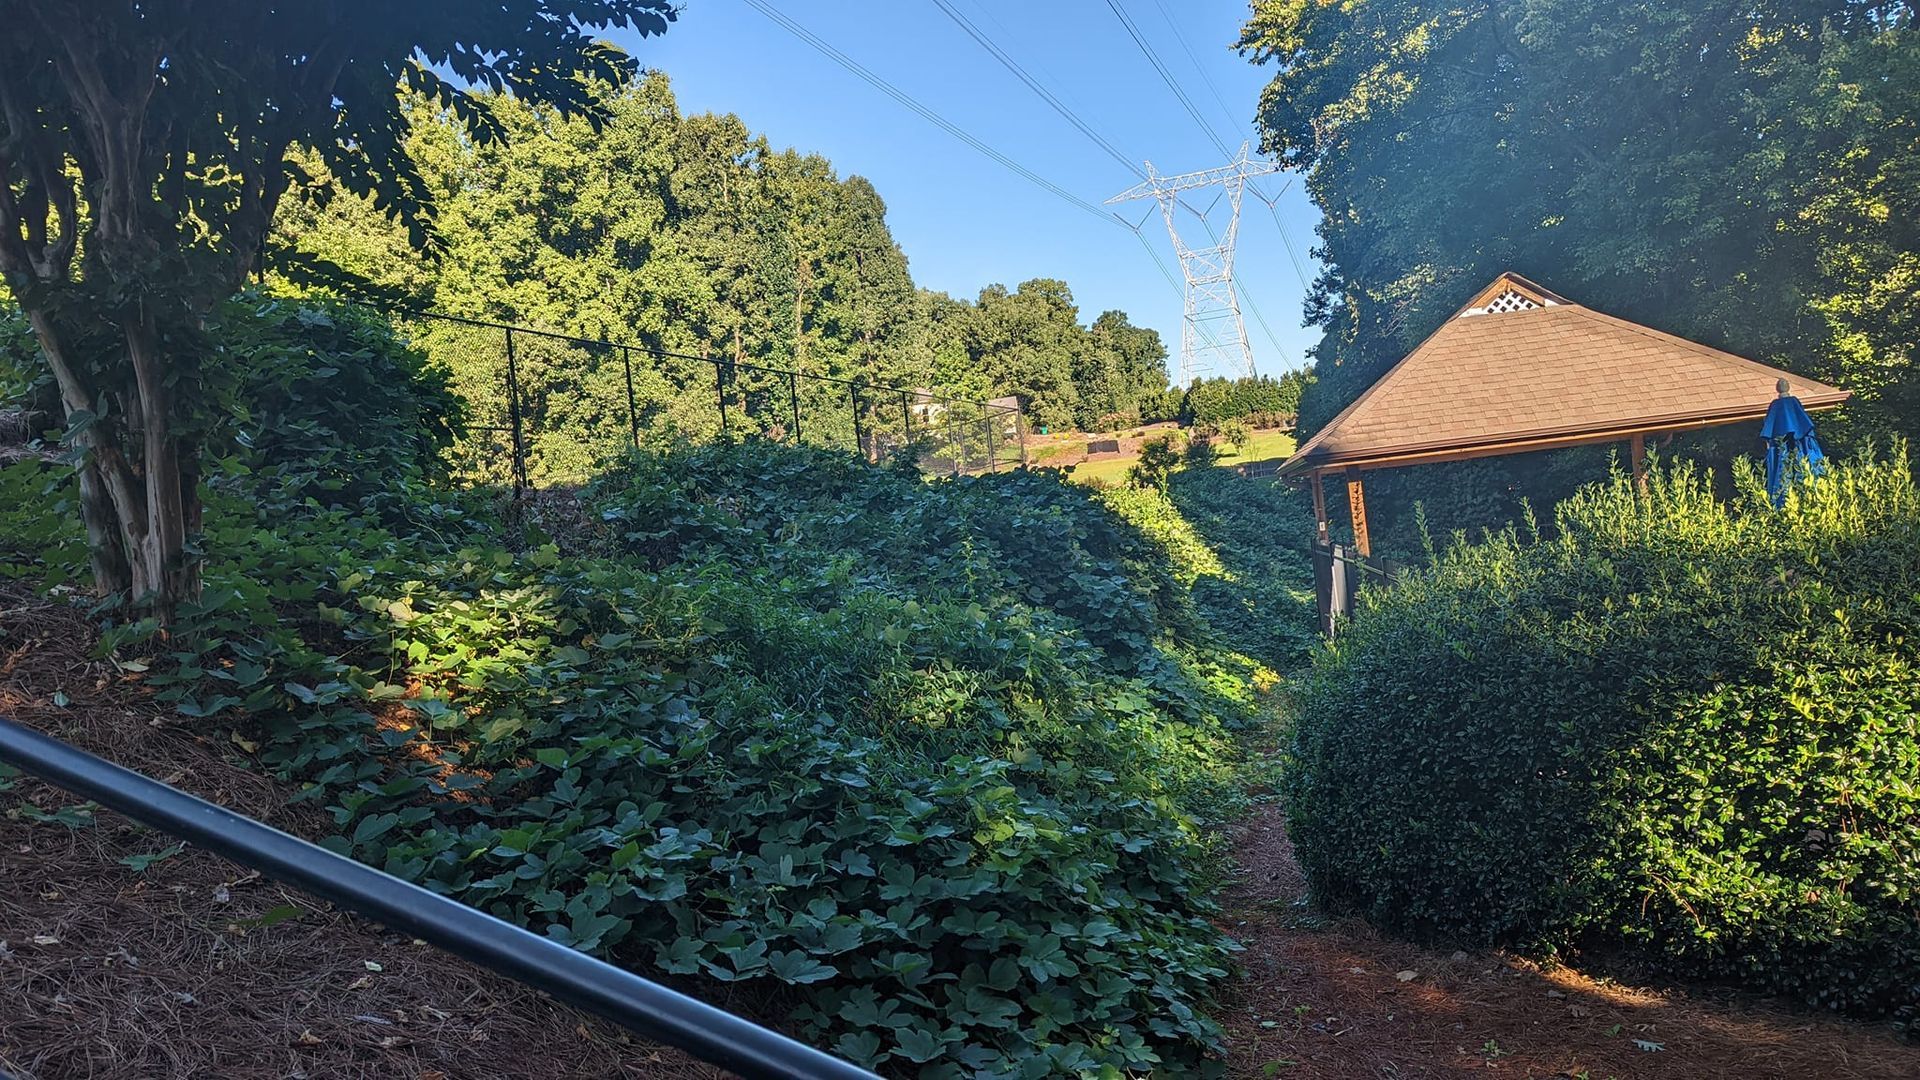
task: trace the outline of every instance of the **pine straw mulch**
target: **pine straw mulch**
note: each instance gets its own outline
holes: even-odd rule
[[[79,804],[69,793],[24,778],[0,798],[0,1068],[20,1080],[84,1078],[404,1078],[589,1077],[706,1078],[726,1075],[675,1051],[649,1045],[508,980],[260,877],[208,852],[190,849],[137,873],[119,860],[166,850],[171,839],[102,810],[82,827],[33,820],[19,812],[24,801],[50,812]],[[245,765],[237,747],[220,744],[150,702],[138,683],[87,657],[93,630],[78,608],[0,583],[0,712],[218,803],[310,838],[330,832],[330,821],[309,804],[287,807],[285,789]],[[303,914],[263,927],[261,916],[291,906]]]
[[[1241,958],[1248,974],[1231,988],[1227,1011],[1232,1077],[1351,1078],[1478,1076],[1600,1078],[1820,1078],[1824,1080],[1920,1078],[1920,1045],[1903,1042],[1891,1027],[1815,1015],[1778,1002],[1709,989],[1632,986],[1562,967],[1549,969],[1502,953],[1439,952],[1380,937],[1361,921],[1327,921],[1304,904],[1305,885],[1277,806],[1264,805],[1245,826],[1236,846],[1243,869],[1227,900],[1228,929],[1247,946]]]

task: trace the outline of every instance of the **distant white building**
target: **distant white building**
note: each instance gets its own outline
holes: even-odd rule
[[[924,387],[918,387],[911,391],[914,401],[911,407],[911,412],[917,424],[932,424],[948,411],[946,405],[938,400],[934,390]]]

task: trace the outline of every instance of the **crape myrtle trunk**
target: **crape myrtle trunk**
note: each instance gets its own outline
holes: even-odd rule
[[[165,335],[149,307],[140,304],[119,313],[53,302],[45,289],[33,289],[20,299],[55,377],[72,442],[77,452],[81,517],[87,534],[96,590],[103,596],[123,598],[166,623],[180,604],[199,595],[200,565],[188,552],[188,539],[200,529],[202,514],[198,490],[198,446],[176,430],[176,378],[183,366],[168,362],[165,342],[196,335]],[[78,352],[90,346],[113,352],[90,363]]]

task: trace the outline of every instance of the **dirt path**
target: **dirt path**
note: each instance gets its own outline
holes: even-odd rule
[[[407,1078],[707,1078],[725,1075],[676,1052],[648,1046],[514,983],[260,877],[206,852],[188,849],[137,871],[125,862],[169,851],[170,839],[107,812],[85,813],[66,792],[19,777],[0,796],[0,1067],[20,1080],[87,1078]],[[93,631],[76,610],[0,584],[0,712],[289,831],[318,835],[329,830],[310,805],[290,809],[280,786],[243,766],[236,753],[171,722],[109,666],[86,656]]]
[[[1635,988],[1595,979],[1567,968],[1549,970],[1504,954],[1438,952],[1380,938],[1361,922],[1326,922],[1303,903],[1305,884],[1276,806],[1265,805],[1245,827],[1238,842],[1243,874],[1227,900],[1229,930],[1248,946],[1241,959],[1249,974],[1231,989],[1227,1003],[1233,1077],[1351,1078],[1481,1076],[1600,1078],[1901,1078],[1920,1078],[1920,1046],[1899,1041],[1889,1025],[1860,1024],[1810,1015],[1772,1002],[1723,993]]]

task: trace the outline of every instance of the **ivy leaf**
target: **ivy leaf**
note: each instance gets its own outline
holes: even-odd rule
[[[856,1063],[870,1068],[880,1063],[889,1056],[881,1051],[881,1041],[878,1035],[869,1031],[842,1034],[834,1046],[841,1056]]]
[[[255,929],[267,929],[306,914],[302,908],[291,905],[281,905],[273,908],[256,918],[242,921],[240,925]]]
[[[180,854],[185,848],[184,842],[179,842],[153,853],[130,855],[117,860],[120,864],[128,867],[137,873],[142,873],[157,864]]]
[[[804,984],[816,982],[833,977],[839,973],[838,968],[820,962],[803,951],[775,951],[769,958],[769,966],[775,976],[788,983]]]
[[[906,1028],[896,1031],[897,1053],[915,1063],[925,1063],[941,1055],[946,1044],[939,1036],[917,1028]]]
[[[367,843],[385,834],[399,823],[399,815],[394,813],[382,813],[363,818],[356,827],[352,839],[355,845]]]

